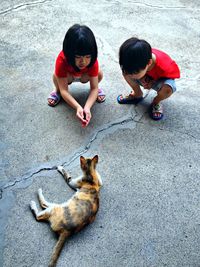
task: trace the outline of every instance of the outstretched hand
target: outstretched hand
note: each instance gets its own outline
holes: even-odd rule
[[[141,79],[140,80],[141,83],[145,90],[146,89],[151,89],[153,85],[154,81],[150,76],[146,75]]]
[[[83,113],[84,111],[84,117],[86,121],[86,125],[81,125],[84,127],[86,127],[89,123],[91,119],[91,113],[89,109],[84,108]]]
[[[89,123],[91,118],[91,114],[90,110],[86,109],[81,108],[83,107],[78,107],[77,110],[76,115],[79,120],[80,120],[82,127],[86,127]]]

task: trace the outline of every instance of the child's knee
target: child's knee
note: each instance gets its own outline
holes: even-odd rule
[[[85,83],[89,82],[90,78],[88,75],[89,74],[82,74],[81,78],[79,78],[79,80],[81,83]],[[72,80],[75,81],[75,79]],[[78,80],[77,79],[77,81],[78,81]]]
[[[170,97],[173,93],[173,89],[170,85],[166,84],[165,83],[159,91],[158,90],[158,95],[162,96],[162,97],[166,98]]]
[[[53,82],[56,83],[57,81],[56,75],[54,74],[53,73],[52,78]]]
[[[167,93],[172,94],[176,91],[176,84],[174,79],[167,79],[166,81],[165,79],[164,85],[166,85],[166,89]]]
[[[102,70],[99,70],[98,77],[98,82],[100,82],[103,78],[103,74]]]
[[[176,84],[174,79],[167,79],[163,78],[159,80],[153,85],[152,89],[153,88],[156,92],[157,91],[158,94],[163,92],[168,95],[170,95],[176,91]]]

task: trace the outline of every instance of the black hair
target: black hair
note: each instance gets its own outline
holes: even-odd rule
[[[76,67],[75,62],[75,55],[85,56],[86,55],[91,55],[91,61],[88,67],[91,67],[95,62],[97,58],[97,46],[94,34],[93,33],[90,28],[84,25],[75,24],[69,28],[65,36],[63,43],[63,52],[69,63],[76,71],[81,71]]]
[[[126,74],[135,74],[139,72],[144,69],[149,62],[149,61],[152,57],[152,49],[149,43],[144,40],[141,40],[137,38],[133,37],[124,42],[121,46],[119,50],[119,63],[123,73]]]

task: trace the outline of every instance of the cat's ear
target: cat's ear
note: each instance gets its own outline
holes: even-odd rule
[[[80,156],[80,163],[83,164],[85,163],[85,158],[82,156]]]
[[[80,160],[81,168],[84,172],[85,171],[87,170],[87,163],[86,159],[82,156],[80,156]]]
[[[94,161],[96,165],[98,162],[98,155],[95,155],[92,160],[93,161]]]

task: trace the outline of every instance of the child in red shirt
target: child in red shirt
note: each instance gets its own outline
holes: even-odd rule
[[[132,91],[129,95],[124,97],[120,94],[117,98],[118,103],[123,104],[136,104],[143,100],[143,94],[140,85],[146,89],[153,89],[157,91],[157,96],[153,100],[151,108],[151,115],[154,120],[158,120],[162,119],[163,115],[163,108],[161,102],[165,99],[171,96],[176,90],[175,79],[180,77],[180,71],[175,61],[170,58],[167,54],[159,50],[151,48],[150,44],[143,40],[138,39],[133,37],[125,41],[120,48],[119,55],[119,62],[125,79],[132,89]]]
[[[51,92],[48,98],[48,104],[53,107],[59,103],[61,96],[65,101],[69,105],[76,110],[76,116],[80,121],[83,127],[85,127],[89,124],[91,117],[91,109],[95,101],[100,102],[105,101],[105,95],[102,89],[98,88],[98,83],[102,80],[103,76],[102,72],[99,68],[97,57],[97,46],[95,38],[93,33],[88,27],[83,25],[76,24],[70,27],[65,36],[63,43],[63,50],[59,54],[56,60],[55,68],[55,72],[53,75],[53,80],[55,87],[55,91]],[[83,83],[90,82],[90,92],[84,107],[81,106],[69,92],[68,85],[75,81],[79,81]]]

